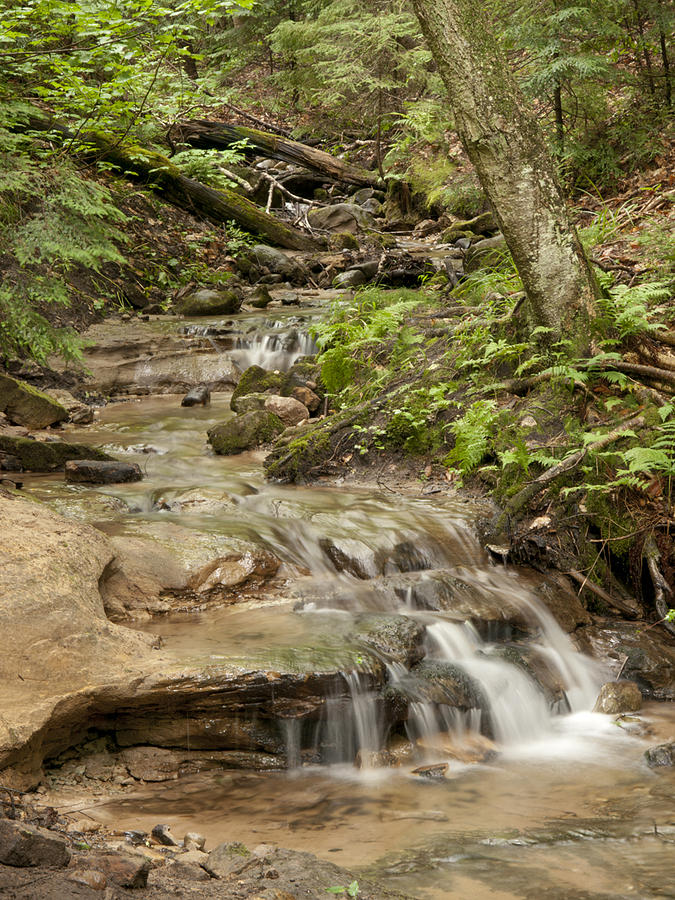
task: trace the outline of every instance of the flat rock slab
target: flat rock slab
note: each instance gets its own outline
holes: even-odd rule
[[[65,471],[66,481],[76,483],[105,484],[140,481],[144,476],[138,464],[114,461],[71,460],[65,464]]]
[[[40,441],[26,437],[4,434],[0,434],[0,452],[8,455],[17,460],[21,469],[25,471],[42,472],[60,470],[68,460],[111,460],[111,456],[96,448],[81,444],[58,441]]]

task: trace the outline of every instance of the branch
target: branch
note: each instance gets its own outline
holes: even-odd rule
[[[643,549],[643,556],[646,560],[654,591],[654,603],[661,622],[670,633],[675,636],[675,623],[668,621],[669,609],[669,602],[666,602],[666,593],[672,597],[672,589],[661,572],[658,564],[661,556],[652,532],[645,542]]]

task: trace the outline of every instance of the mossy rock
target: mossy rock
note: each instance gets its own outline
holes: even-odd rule
[[[0,375],[0,411],[4,412],[8,419],[15,424],[30,428],[40,429],[68,419],[68,412],[62,404],[30,385],[6,375]]]
[[[221,290],[201,289],[187,295],[176,303],[176,308],[180,315],[187,317],[197,316],[230,315],[238,312],[243,301],[237,292],[230,290]]]
[[[265,408],[265,402],[270,395],[266,393],[251,393],[236,398],[232,397],[231,408],[238,414],[243,414],[254,411],[260,410]]]
[[[291,367],[286,374],[280,391],[278,392],[283,396],[291,396],[295,387],[307,387],[309,382],[315,386],[310,388],[322,400],[324,396],[324,389],[321,380],[321,368],[313,358],[307,357],[297,360]]]
[[[109,461],[114,458],[97,448],[75,443],[69,443],[57,441],[37,441],[32,439],[0,434],[0,450],[18,458],[24,471],[45,472],[62,469],[68,460],[88,460]]]
[[[348,249],[359,250],[359,243],[355,236],[350,232],[338,232],[330,237],[329,246],[331,250],[343,250]]]
[[[355,631],[352,636],[354,640],[374,650],[379,656],[383,656],[388,660],[403,664],[409,667],[421,661],[424,656],[424,643],[425,626],[410,617],[393,615],[387,616],[364,616],[358,620]]]
[[[236,411],[239,398],[249,394],[257,394],[269,392],[280,393],[286,375],[279,373],[269,372],[254,364],[244,371],[230,401],[230,408]]]
[[[304,478],[310,470],[322,464],[331,455],[331,435],[323,422],[310,429],[306,429],[304,434],[288,443],[274,448],[264,461],[264,466],[267,477],[284,482],[295,482]]]
[[[220,455],[232,455],[256,448],[262,444],[270,442],[286,428],[279,417],[267,410],[255,410],[236,417],[226,422],[218,424],[208,431],[208,439],[215,452]]]

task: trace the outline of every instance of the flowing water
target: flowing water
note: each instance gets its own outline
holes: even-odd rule
[[[273,582],[238,604],[153,619],[138,626],[161,635],[167,652],[192,665],[286,672],[341,671],[344,690],[321,698],[319,715],[279,717],[278,730],[285,745],[285,771],[203,774],[145,788],[132,796],[101,804],[89,813],[121,828],[151,828],[158,820],[205,833],[211,846],[223,840],[270,841],[315,853],[352,868],[367,866],[390,886],[428,898],[675,897],[665,860],[672,855],[675,832],[671,774],[653,773],[642,762],[646,741],[590,710],[605,675],[601,664],[580,654],[537,595],[542,578],[492,564],[470,531],[478,508],[451,496],[416,497],[381,488],[279,486],[264,482],[259,452],[227,458],[213,456],[204,439],[208,427],[229,417],[229,394],[214,394],[210,408],[180,408],[180,395],[153,396],[106,406],[93,426],[73,431],[77,439],[101,445],[144,468],[143,482],[97,488],[65,484],[59,475],[28,478],[27,489],[65,513],[91,521],[111,535],[148,535],[170,547],[186,565],[196,566],[230,548],[254,545],[274,553],[283,563]],[[311,340],[295,321],[278,326],[262,313],[255,328],[248,316],[219,350],[240,363],[283,369],[311,348]],[[385,622],[415,636],[398,656],[362,637]],[[649,707],[639,727],[652,729],[651,744],[675,725],[672,708]],[[217,323],[184,326],[188,334],[219,341]]]

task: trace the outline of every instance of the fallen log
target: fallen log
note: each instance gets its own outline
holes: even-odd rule
[[[248,127],[204,120],[193,120],[174,125],[169,136],[171,142],[184,143],[196,148],[207,149],[222,149],[244,140],[251,149],[243,149],[249,155],[259,155],[299,165],[322,174],[329,180],[364,186],[375,186],[381,183],[378,175],[340,160],[321,150],[287,138]]]
[[[185,176],[166,156],[132,143],[125,143],[99,131],[76,135],[67,127],[36,110],[23,126],[24,130],[42,131],[78,147],[89,157],[112,163],[122,174],[146,185],[172,204],[220,224],[234,220],[246,230],[261,235],[274,244],[290,249],[313,250],[325,247],[325,241],[290,226],[262,210],[249,200],[226,188],[215,189]]]

